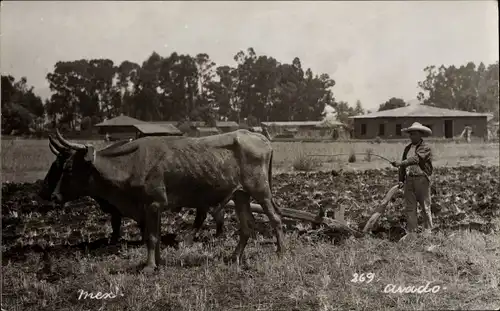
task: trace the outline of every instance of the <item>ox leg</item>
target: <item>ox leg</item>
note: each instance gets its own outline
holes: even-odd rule
[[[110,204],[106,201],[100,199],[96,199],[97,202],[100,208],[104,213],[108,213],[111,214],[111,220],[112,232],[110,242],[112,244],[116,244],[119,242],[121,235],[121,224],[122,216],[119,210],[114,206]]]
[[[183,242],[187,245],[191,245],[193,242],[198,236],[199,231],[201,228],[207,216],[207,208],[205,207],[196,207],[196,214],[192,229],[189,235]]]
[[[240,226],[240,238],[237,246],[232,255],[232,260],[240,263],[244,261],[244,250],[249,239],[252,234],[253,229],[254,225],[254,218],[250,206],[250,197],[246,192],[238,191],[234,193],[235,211],[239,220]]]
[[[196,237],[198,233],[206,219],[207,215],[207,208],[205,207],[197,207],[196,210],[196,215],[195,220],[193,226],[193,237]]]
[[[224,206],[220,205],[216,207],[211,211],[211,214],[215,221],[216,225],[216,232],[215,237],[220,237],[224,232]]]
[[[257,193],[254,197],[262,207],[270,222],[275,232],[276,238],[277,250],[277,254],[280,255],[284,252],[283,241],[283,235],[282,222],[280,217],[277,211],[277,206],[275,206],[270,189]]]
[[[147,236],[146,235],[146,228],[145,223],[146,222],[142,221],[138,223],[139,228],[141,233],[142,242],[145,243],[146,243]]]
[[[117,211],[113,211],[111,215],[112,234],[111,235],[111,244],[116,244],[119,242],[121,235],[121,228],[122,218],[121,214]]]
[[[153,272],[157,265],[161,263],[160,248],[160,219],[162,207],[162,203],[154,202],[146,208],[145,227],[145,231],[147,251],[147,261],[144,270],[145,273],[149,273]]]
[[[276,205],[275,207],[274,202],[271,198],[267,198],[260,202],[273,227],[275,232],[276,237],[277,251],[278,255],[282,254],[284,250],[283,243],[283,235],[282,222],[280,217],[276,211]]]

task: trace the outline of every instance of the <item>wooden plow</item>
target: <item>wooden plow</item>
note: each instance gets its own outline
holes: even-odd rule
[[[334,214],[334,219],[324,216],[324,212],[323,208],[318,206],[319,210],[317,215],[309,212],[288,208],[280,208],[281,212],[281,217],[310,222],[316,225],[322,225],[332,229],[348,233],[358,238],[363,236],[367,233],[371,231],[373,227],[382,214],[383,215],[388,204],[399,189],[399,185],[395,185],[389,190],[380,204],[375,208],[373,213],[364,227],[363,231],[352,228],[344,221],[344,207],[341,205],[338,210]],[[263,208],[259,204],[251,203],[251,210],[255,213],[264,214]],[[226,204],[227,207],[234,208],[235,206],[232,200]]]

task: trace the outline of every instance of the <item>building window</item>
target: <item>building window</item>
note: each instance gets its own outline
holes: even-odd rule
[[[385,124],[379,124],[379,129],[378,136],[385,136]]]
[[[367,124],[361,124],[361,134],[362,136],[366,135],[367,130],[366,125]]]
[[[400,124],[396,124],[396,136],[401,136],[402,134],[402,125]]]

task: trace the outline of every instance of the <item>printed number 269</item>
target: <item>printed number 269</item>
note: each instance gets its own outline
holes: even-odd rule
[[[375,275],[373,274],[375,273],[371,273],[363,274],[365,273],[357,274],[359,273],[354,273],[353,275],[353,279],[351,279],[351,282],[356,283],[362,283],[366,282],[368,284],[373,281]]]

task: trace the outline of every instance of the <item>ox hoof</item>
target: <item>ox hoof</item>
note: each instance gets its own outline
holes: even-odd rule
[[[155,270],[156,266],[148,265],[150,266],[145,266],[142,271],[145,274],[153,274]]]

